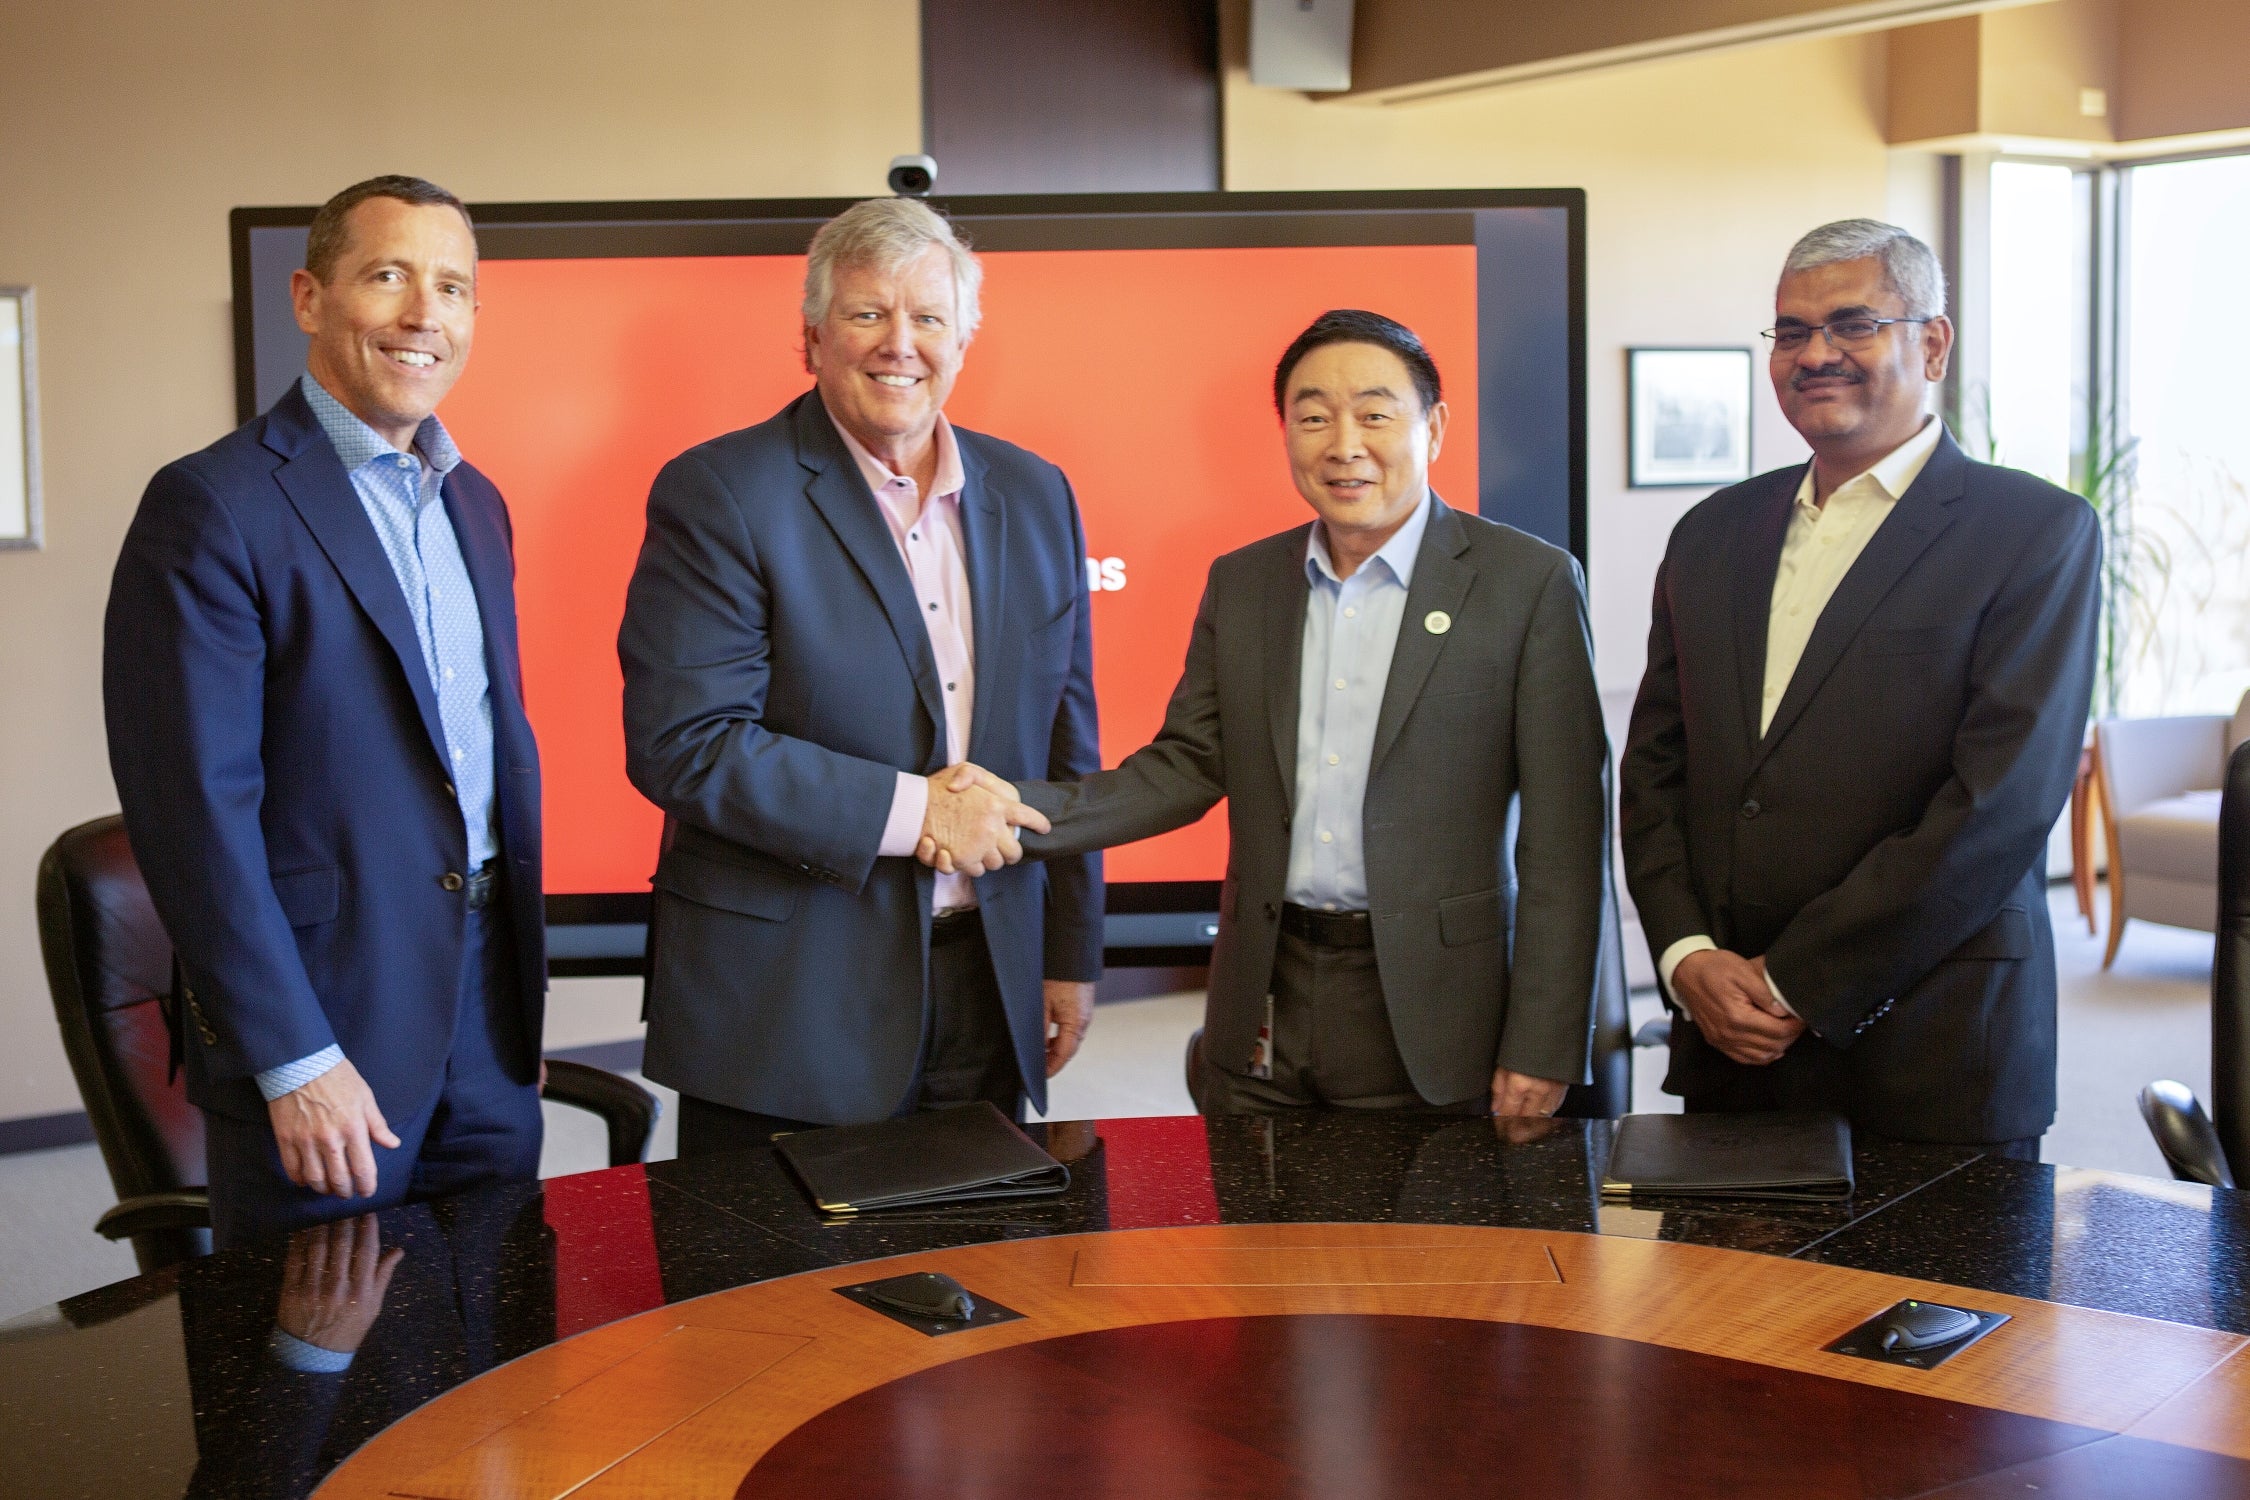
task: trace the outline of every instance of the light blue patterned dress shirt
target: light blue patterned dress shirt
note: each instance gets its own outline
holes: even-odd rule
[[[1310,586],[1302,639],[1295,791],[1285,900],[1318,910],[1363,911],[1368,905],[1363,837],[1363,810],[1376,727],[1418,551],[1436,498],[1432,495],[1349,579],[1338,579],[1321,524],[1313,526],[1305,564]]]
[[[495,751],[485,645],[477,599],[441,493],[444,478],[462,460],[458,449],[436,415],[424,419],[415,436],[413,454],[401,453],[333,397],[308,373],[301,379],[302,392],[334,448],[375,531],[410,610],[426,670],[439,707],[451,769],[451,782],[465,821],[470,868],[477,868],[496,855]],[[303,1086],[332,1068],[344,1055],[333,1045],[313,1055],[256,1075],[261,1094],[270,1101]]]

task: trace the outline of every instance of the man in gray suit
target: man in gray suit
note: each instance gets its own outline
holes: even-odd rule
[[[1236,1113],[1313,1106],[1552,1114],[1570,1083],[1585,1081],[1604,887],[1606,754],[1579,571],[1568,554],[1513,529],[1454,511],[1432,494],[1427,473],[1447,430],[1437,369],[1413,332],[1372,312],[1325,312],[1282,355],[1273,387],[1295,484],[1318,520],[1222,557],[1212,565],[1181,677],[1159,736],[1114,769],[1074,782],[1026,782],[1020,795],[1052,821],[1051,834],[1023,836],[1026,854],[1050,858],[1142,839],[1193,822],[1224,796],[1232,840],[1193,1092],[1206,1113]]]

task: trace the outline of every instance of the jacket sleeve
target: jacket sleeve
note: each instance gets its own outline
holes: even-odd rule
[[[196,995],[197,1015],[217,1038],[204,1044],[205,1067],[213,1080],[243,1079],[319,1052],[336,1042],[273,888],[260,816],[266,788],[262,746],[266,707],[266,637],[259,583],[246,543],[227,508],[202,478],[176,464],[152,479],[124,543],[114,576],[105,622],[103,693],[111,763],[131,845],[149,891]]]
[[[1804,906],[1764,955],[1774,982],[1811,1029],[1833,1044],[1846,1047],[1868,1015],[1910,987],[1994,917],[2006,898],[2038,861],[2072,785],[2089,707],[2095,662],[2101,542],[2093,509],[2080,505],[2059,512],[2050,534],[2027,547],[1985,614],[1972,652],[1968,704],[1953,739],[1952,772],[1915,826],[1875,845],[1840,883]]]
[[[1586,1082],[1609,849],[1607,744],[1593,669],[1590,627],[1576,562],[1565,556],[1552,568],[1535,607],[1516,675],[1514,736],[1521,807],[1515,853],[1517,888],[1509,1006],[1496,1061],[1515,1072],[1573,1083]]]
[[[771,731],[762,723],[771,677],[767,560],[758,554],[737,502],[722,479],[692,452],[667,463],[651,487],[646,535],[629,588],[618,644],[622,673],[626,769],[633,784],[656,805],[675,817],[851,891],[861,890],[872,871],[897,782],[897,768]]]
[[[1051,859],[1132,842],[1183,827],[1201,817],[1225,795],[1225,772],[1216,666],[1215,583],[1208,581],[1195,621],[1183,673],[1170,699],[1162,728],[1151,743],[1127,757],[1117,768],[1088,775],[1074,782],[1032,782],[1018,788],[1025,801],[1047,815],[1053,826],[1049,835],[1027,834],[1022,841],[1028,856]]]
[[[1049,860],[1044,930],[1044,977],[1055,980],[1092,981],[1101,977],[1105,902],[1102,855],[1096,850]],[[1100,748],[1092,662],[1090,591],[1086,573],[1082,516],[1065,483],[1072,542],[1068,563],[1075,574],[1077,611],[1070,670],[1052,728],[1046,778],[1066,784],[1100,772]]]
[[[1620,762],[1620,826],[1626,881],[1654,958],[1682,938],[1715,930],[1695,891],[1688,854],[1686,732],[1673,621],[1670,581],[1676,562],[1669,554],[1657,572],[1646,665],[1629,723],[1626,748]]]

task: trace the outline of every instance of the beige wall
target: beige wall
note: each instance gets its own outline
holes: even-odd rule
[[[1640,65],[1600,75],[1524,84],[1445,101],[1374,108],[1255,88],[1235,69],[1226,99],[1227,186],[1232,189],[1581,186],[1589,192],[1588,306],[1591,589],[1600,679],[1606,694],[1630,691],[1643,666],[1650,585],[1671,525],[1703,492],[1625,488],[1625,348],[1643,344],[1753,345],[1770,321],[1772,283],[1785,252],[1800,232],[1837,217],[1884,214],[1891,184],[1882,125],[1885,40],[1858,35]],[[1753,426],[1756,467],[1770,468],[1806,455],[1763,382],[1762,357]]]
[[[162,462],[211,441],[233,424],[226,214],[233,205],[311,203],[352,180],[386,170],[426,174],[474,201],[879,193],[888,157],[918,148],[920,120],[917,0],[754,0],[481,0],[472,6],[405,0],[378,9],[326,0],[237,0],[195,7],[160,0],[10,5],[0,61],[0,283],[33,283],[39,294],[47,543],[37,554],[0,553],[0,1098],[0,1120],[78,1107],[45,992],[33,921],[33,873],[39,853],[62,827],[116,809],[105,757],[98,683],[101,615],[111,563],[143,483]]]
[[[2117,0],[2120,17],[2119,137],[2126,139],[2164,138],[2202,132],[2239,130],[2250,125],[2250,4],[2242,0]]]

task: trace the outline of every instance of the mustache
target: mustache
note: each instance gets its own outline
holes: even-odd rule
[[[1800,369],[1792,373],[1790,380],[1791,390],[1802,390],[1806,382],[1812,380],[1839,380],[1851,383],[1864,383],[1866,374],[1842,362],[1808,371]]]

